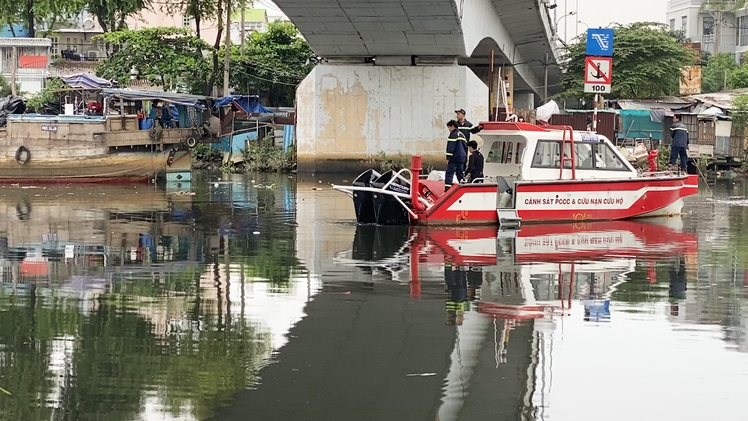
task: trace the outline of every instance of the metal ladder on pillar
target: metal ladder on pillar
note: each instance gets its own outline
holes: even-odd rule
[[[570,165],[572,179],[576,179],[575,173],[576,155],[574,145],[574,137],[573,139],[574,132],[572,126],[563,126],[563,131],[560,154],[560,165],[559,180],[563,179],[564,164],[568,161]],[[566,145],[569,145],[569,152],[570,156],[566,156],[565,152],[566,148]],[[568,138],[566,137],[568,132]]]

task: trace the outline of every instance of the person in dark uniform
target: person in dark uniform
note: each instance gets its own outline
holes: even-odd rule
[[[447,316],[446,325],[451,326],[458,325],[462,325],[462,321],[465,310],[469,309],[468,294],[468,279],[467,272],[461,269],[456,265],[449,263],[445,263],[444,266],[445,291],[447,295],[446,304]]]
[[[672,168],[676,168],[676,162],[680,159],[680,171],[685,173],[687,170],[687,165],[688,157],[687,152],[689,144],[689,132],[686,126],[681,121],[680,114],[675,114],[673,117],[673,123],[670,128],[671,136],[672,139],[670,159],[669,163]]]
[[[446,153],[447,167],[445,177],[445,192],[449,190],[452,186],[455,174],[458,181],[463,179],[467,154],[466,140],[463,134],[458,129],[458,122],[451,120],[447,123],[447,127],[450,132],[446,147]]]
[[[484,157],[478,149],[478,145],[475,140],[471,140],[467,142],[468,148],[468,164],[466,172],[466,182],[470,182],[484,177],[483,171],[484,167]]]
[[[459,129],[467,141],[470,141],[471,134],[475,134],[479,133],[483,128],[479,126],[474,126],[470,121],[466,120],[466,113],[464,109],[460,109],[455,111],[459,125]]]
[[[687,283],[686,275],[685,258],[679,258],[677,262],[677,268],[675,262],[672,263],[669,268],[669,287],[670,309],[670,315],[677,316],[679,312],[679,301],[686,299]]]

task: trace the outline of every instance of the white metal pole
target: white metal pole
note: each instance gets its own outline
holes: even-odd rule
[[[578,27],[579,23],[579,0],[576,0],[575,10],[576,12],[575,32],[575,37],[579,35],[579,31]]]
[[[567,42],[568,40],[567,36],[568,20],[565,20],[564,23],[564,42]],[[564,0],[564,12],[565,16],[568,16],[568,0]]]
[[[593,132],[597,133],[597,115],[599,98],[599,94],[595,94],[594,99],[594,109],[593,113],[592,130]]]

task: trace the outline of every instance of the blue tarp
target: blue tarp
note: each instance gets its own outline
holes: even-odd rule
[[[292,125],[284,125],[283,148],[283,153],[287,152],[289,148],[293,145],[294,126]]]
[[[214,148],[220,150],[224,152],[241,153],[241,150],[246,148],[247,141],[257,141],[257,132],[252,132],[247,132],[233,135],[233,138],[229,135],[222,135],[220,144],[214,144]],[[229,139],[231,139],[231,143],[229,146]]]
[[[650,110],[620,110],[621,122],[621,127],[618,134],[618,139],[629,138],[650,138],[657,140],[662,140],[663,136],[663,128],[662,123],[652,122]]]
[[[262,106],[259,101],[259,96],[253,95],[230,95],[214,100],[214,106],[226,106],[232,104],[239,108],[247,114],[268,113],[272,112]]]
[[[94,89],[98,89],[111,87],[112,83],[108,80],[84,73],[79,73],[60,77],[66,84],[73,88]]]
[[[5,25],[0,28],[0,37],[6,38],[21,37],[29,37],[29,32],[23,24],[12,24],[12,31],[10,25]]]

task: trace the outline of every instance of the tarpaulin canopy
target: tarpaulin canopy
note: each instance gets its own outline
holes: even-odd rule
[[[662,122],[659,122],[652,118],[652,111],[648,110],[628,109],[622,109],[620,112],[622,129],[618,134],[618,139],[645,138],[651,137],[656,140],[662,140],[663,136],[663,127]]]
[[[254,114],[273,113],[261,105],[259,101],[259,96],[255,95],[230,95],[214,100],[214,105],[219,107],[233,105],[237,107],[238,111],[242,111],[248,114]]]
[[[67,85],[74,88],[93,89],[98,89],[111,87],[112,83],[108,80],[84,73],[79,73],[66,76],[59,76]]]
[[[206,108],[205,103],[208,97],[202,96],[175,93],[155,92],[146,92],[123,89],[104,89],[103,92],[107,97],[119,98],[126,101],[156,101],[167,102],[174,105],[179,105],[196,108],[201,110]]]

